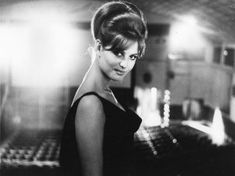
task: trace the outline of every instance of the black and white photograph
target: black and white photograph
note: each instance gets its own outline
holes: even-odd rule
[[[235,176],[235,0],[0,0],[0,176],[7,176]]]

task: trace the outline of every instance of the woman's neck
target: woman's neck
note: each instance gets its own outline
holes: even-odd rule
[[[101,93],[107,93],[111,91],[110,87],[109,89],[110,81],[106,76],[105,78],[105,76],[100,69],[97,64],[96,59],[93,64],[91,66],[86,74],[85,79],[84,77],[84,82],[88,87],[92,88]]]

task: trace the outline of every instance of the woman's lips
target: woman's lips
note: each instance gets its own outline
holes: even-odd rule
[[[117,74],[121,76],[125,74],[125,71],[117,70],[119,69],[113,69],[115,70]]]

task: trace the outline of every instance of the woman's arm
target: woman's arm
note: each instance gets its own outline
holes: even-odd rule
[[[94,95],[89,95],[91,96],[86,96],[81,99],[78,106],[76,116],[75,122],[76,132],[76,138],[78,146],[78,150],[81,158],[81,164],[83,176],[102,176],[103,162],[103,136],[105,117],[103,110],[102,102]]]

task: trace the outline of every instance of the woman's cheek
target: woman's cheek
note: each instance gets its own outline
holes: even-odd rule
[[[129,71],[131,71],[135,65],[136,61],[131,61]]]

